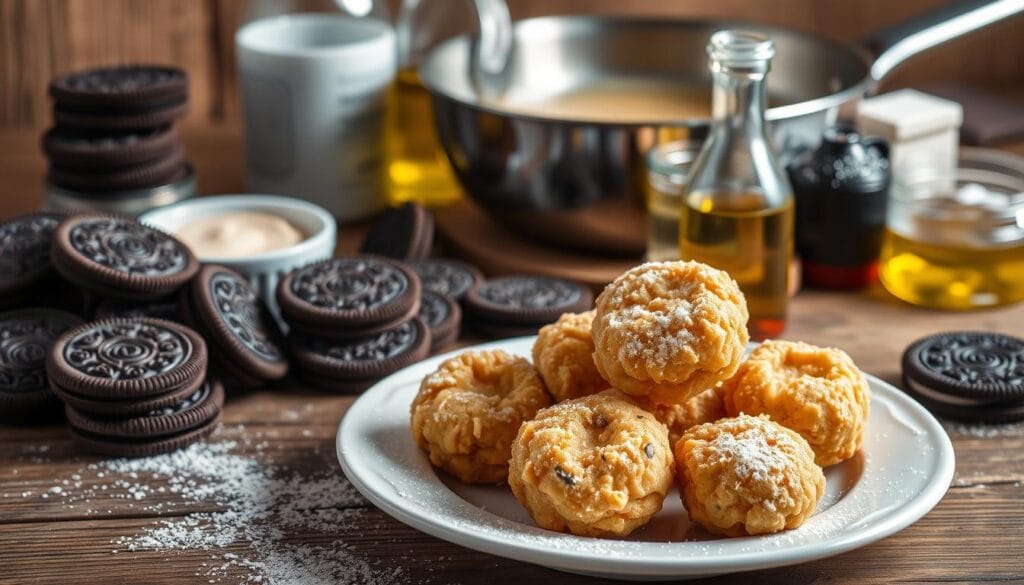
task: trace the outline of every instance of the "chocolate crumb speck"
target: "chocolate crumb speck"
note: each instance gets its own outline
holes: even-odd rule
[[[554,472],[557,477],[564,483],[569,486],[573,486],[576,485],[576,478],[564,470],[561,466],[555,466]]]
[[[655,449],[651,443],[646,443],[643,448],[646,455],[649,459],[653,458],[655,453]]]

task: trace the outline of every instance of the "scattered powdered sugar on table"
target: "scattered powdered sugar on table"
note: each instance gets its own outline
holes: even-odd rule
[[[137,459],[115,459],[89,464],[69,480],[60,481],[40,498],[62,498],[66,506],[88,506],[84,513],[97,516],[111,511],[91,508],[94,497],[131,499],[131,508],[164,513],[181,507],[186,514],[160,519],[140,533],[115,539],[113,553],[129,551],[209,550],[213,559],[196,574],[214,582],[242,570],[248,582],[272,584],[345,584],[390,585],[409,581],[403,572],[355,552],[340,539],[323,546],[289,542],[284,528],[332,537],[356,527],[366,503],[336,467],[315,474],[303,474],[238,453],[238,442],[226,440],[217,442],[195,444],[178,452]],[[155,494],[162,494],[154,503],[145,502]],[[199,504],[202,511],[188,512]],[[229,545],[234,552],[221,550]]]

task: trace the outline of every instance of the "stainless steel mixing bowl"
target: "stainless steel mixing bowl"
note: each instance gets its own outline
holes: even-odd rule
[[[495,45],[469,36],[456,37],[435,48],[421,64],[420,76],[430,91],[440,140],[467,193],[496,219],[527,236],[558,245],[610,254],[639,255],[645,246],[643,199],[644,153],[663,139],[702,139],[708,127],[707,118],[671,119],[644,119],[641,112],[630,112],[629,122],[617,121],[613,111],[606,117],[546,112],[543,103],[562,93],[593,84],[596,79],[642,79],[699,88],[710,96],[710,82],[704,49],[709,35],[724,28],[746,28],[765,32],[775,40],[777,51],[769,78],[770,102],[776,104],[767,112],[775,142],[784,162],[803,149],[817,145],[825,128],[858,99],[871,92],[886,73],[906,59],[930,47],[1024,11],[1024,0],[966,0],[881,32],[861,46],[851,46],[793,30],[750,23],[707,20],[645,20],[566,16],[539,17],[513,23],[511,52],[500,80],[481,87],[479,72],[474,70],[476,48]]]

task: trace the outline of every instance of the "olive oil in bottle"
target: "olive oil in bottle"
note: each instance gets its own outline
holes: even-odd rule
[[[751,317],[748,327],[755,338],[764,339],[778,336],[785,327],[788,282],[787,277],[793,251],[794,210],[792,204],[776,208],[764,206],[763,195],[755,193],[705,194],[693,193],[684,204],[680,224],[680,252],[682,258],[696,259],[726,271],[736,280],[744,294]]]
[[[748,328],[752,338],[760,340],[778,336],[785,327],[789,270],[794,244],[794,208],[792,190],[770,144],[765,123],[766,92],[765,81],[775,49],[772,41],[761,33],[727,30],[713,34],[707,48],[713,83],[711,129],[691,170],[679,225],[680,257],[685,260],[696,260],[726,271],[736,280],[745,296],[750,314]]]
[[[399,69],[391,92],[386,124],[387,174],[390,200],[393,205],[410,201],[433,207],[446,205],[460,199],[461,191],[438,138],[434,124],[429,93],[420,80],[415,67],[408,65]]]

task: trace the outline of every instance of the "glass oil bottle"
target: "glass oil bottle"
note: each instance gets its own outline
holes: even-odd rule
[[[442,22],[441,18],[452,19],[446,5],[419,0],[402,0],[397,27],[399,42],[399,69],[390,95],[385,126],[387,151],[387,181],[391,204],[397,204],[412,201],[431,207],[445,206],[461,198],[461,189],[437,135],[433,119],[430,95],[420,79],[417,70],[419,58],[452,31],[442,30],[451,24]]]
[[[789,270],[794,244],[794,206],[791,186],[770,144],[765,121],[766,97],[765,81],[775,49],[772,41],[761,33],[726,30],[713,34],[707,47],[713,83],[712,106],[712,126],[692,169],[683,202],[679,227],[680,257],[685,260],[697,260],[726,271],[737,281],[746,298],[750,314],[748,325],[752,339],[766,339],[778,336],[785,327]]]

